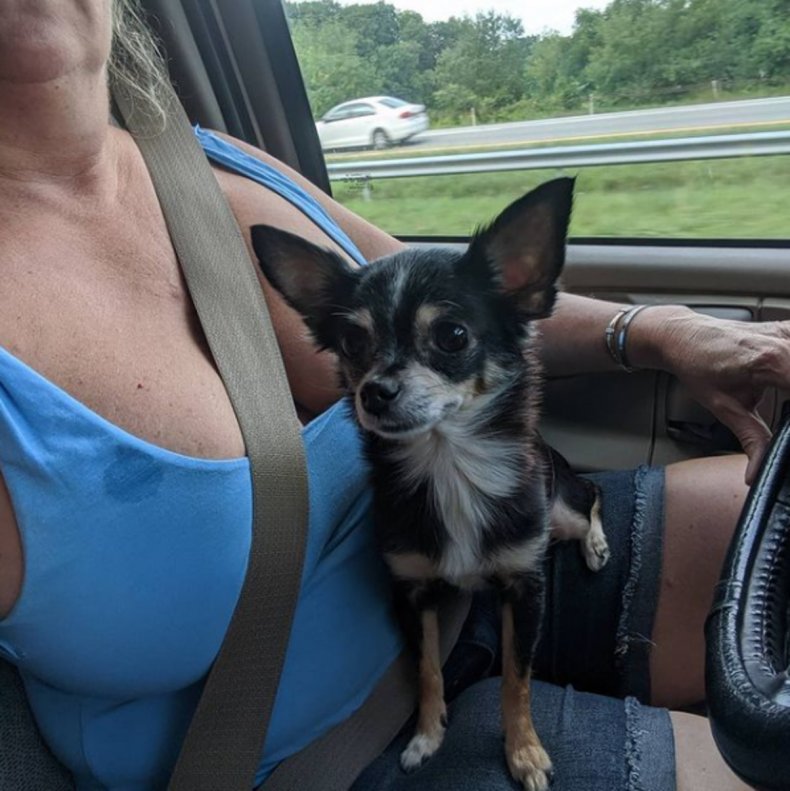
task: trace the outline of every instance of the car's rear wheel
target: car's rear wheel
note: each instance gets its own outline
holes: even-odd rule
[[[373,132],[371,140],[374,150],[383,150],[389,147],[391,141],[389,137],[383,129],[377,129]]]

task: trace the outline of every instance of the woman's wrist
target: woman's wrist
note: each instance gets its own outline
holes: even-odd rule
[[[543,331],[542,354],[546,376],[555,377],[616,370],[619,364],[607,341],[607,328],[612,327],[614,345],[619,340],[620,321],[612,321],[621,313],[621,320],[634,305],[613,303],[563,292],[558,295],[556,307],[552,316],[539,322]],[[632,318],[624,339],[626,360],[631,368],[648,368],[673,370],[670,338],[675,337],[674,345],[678,346],[679,333],[689,333],[691,324],[702,317],[685,307],[651,304]]]
[[[698,315],[688,307],[675,305],[651,305],[634,317],[628,329],[627,350],[629,364],[636,369],[644,368],[670,371],[673,369],[672,352],[681,334],[687,332],[689,327],[689,320]]]

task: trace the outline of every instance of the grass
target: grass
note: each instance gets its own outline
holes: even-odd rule
[[[622,237],[790,239],[790,221],[786,209],[790,187],[790,155],[721,160],[580,168],[566,175],[577,175],[577,195],[571,229],[572,236]],[[334,183],[333,190],[338,201],[378,226],[396,235],[467,235],[477,225],[495,216],[511,201],[544,180],[557,176],[559,171],[532,171],[373,181],[370,200],[365,200],[359,184]]]

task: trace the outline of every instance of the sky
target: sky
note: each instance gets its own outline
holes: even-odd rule
[[[566,34],[571,32],[576,9],[581,7],[599,9],[606,7],[612,0],[386,0],[400,10],[411,10],[419,12],[426,22],[446,20],[451,16],[473,15],[479,11],[494,10],[520,19],[527,34],[539,34],[551,29]],[[357,3],[372,3],[378,0],[338,0],[342,6]]]

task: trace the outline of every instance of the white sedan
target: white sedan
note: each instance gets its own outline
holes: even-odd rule
[[[429,121],[423,105],[408,103],[400,99],[384,96],[364,98],[343,103],[332,108],[316,124],[322,149],[327,150],[349,147],[371,146],[375,149],[380,150],[396,143],[400,143],[419,133],[428,129]]]

